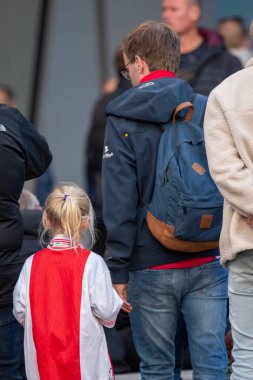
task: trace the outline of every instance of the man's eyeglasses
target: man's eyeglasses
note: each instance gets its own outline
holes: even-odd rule
[[[120,72],[120,73],[125,79],[130,80],[131,80],[128,70],[126,69],[129,64],[133,62],[129,61],[125,66]]]

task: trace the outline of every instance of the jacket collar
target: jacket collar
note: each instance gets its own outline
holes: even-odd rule
[[[165,77],[169,77],[173,78],[177,76],[172,72],[168,70],[157,70],[150,73],[143,77],[140,81],[140,83],[143,83],[151,80],[165,78]]]
[[[52,250],[69,250],[67,249],[82,247],[82,245],[80,244],[74,244],[69,237],[67,237],[61,234],[56,234],[49,243],[47,247],[48,248]]]
[[[201,27],[200,26],[199,31],[200,35],[203,37],[205,42],[207,43],[208,47],[212,47],[217,46],[224,48],[224,43],[220,35],[214,31]]]

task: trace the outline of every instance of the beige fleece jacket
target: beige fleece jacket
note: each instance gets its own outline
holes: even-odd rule
[[[253,58],[251,58],[246,67],[246,68],[230,76],[211,92],[208,102],[205,117],[204,128],[208,161],[211,174],[219,189],[224,198],[223,225],[220,240],[221,261],[224,265],[228,260],[235,258],[236,254],[247,249],[253,249],[253,229],[247,224],[246,219],[248,216],[253,215]]]

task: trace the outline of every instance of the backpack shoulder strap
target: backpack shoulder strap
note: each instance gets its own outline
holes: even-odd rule
[[[172,124],[175,124],[176,120],[176,118],[177,114],[181,112],[182,110],[187,109],[187,113],[185,117],[185,121],[188,123],[191,120],[194,109],[194,107],[192,103],[188,102],[184,102],[184,103],[179,104],[176,108],[173,114],[172,119]]]
[[[188,123],[190,121],[194,123],[195,124],[200,125],[204,115],[207,101],[207,97],[203,95],[199,94],[198,93],[195,97],[193,104],[189,102],[185,102],[178,105],[175,110],[172,117],[172,124],[174,124],[176,120],[177,115],[184,109],[188,109],[184,120]]]
[[[197,125],[200,125],[204,115],[208,98],[206,96],[199,94],[197,94],[193,103],[194,109],[193,115],[190,121]]]

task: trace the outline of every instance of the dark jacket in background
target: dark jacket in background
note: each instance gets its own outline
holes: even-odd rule
[[[39,227],[42,220],[42,211],[35,209],[33,210],[27,209],[21,211],[21,215],[23,223],[24,233],[21,251],[20,250],[21,260],[24,262],[27,258],[36,252],[42,249],[40,244],[38,238]]]
[[[106,126],[106,120],[105,109],[108,103],[120,95],[125,91],[131,87],[131,82],[121,77],[116,90],[111,93],[106,93],[101,96],[96,103],[93,110],[90,129],[88,137],[87,148],[85,158],[85,162],[87,170],[88,192],[96,214],[96,220],[97,240],[93,248],[94,252],[98,253],[99,255],[104,256],[105,247],[106,231],[103,221],[102,212],[102,183],[101,179],[102,173],[102,160],[105,130]]]
[[[106,122],[105,110],[108,103],[131,87],[131,82],[121,77],[117,89],[111,93],[105,93],[99,98],[94,107],[91,120],[91,125],[88,137],[87,147],[85,159],[85,164],[87,160],[88,192],[90,197],[98,218],[102,218],[102,193],[101,182],[102,160]]]
[[[35,194],[40,203],[41,207],[43,207],[46,199],[49,194],[53,189],[54,185],[54,178],[51,166],[49,166],[47,170],[37,179],[36,184]]]
[[[112,101],[107,107],[107,113],[108,117],[105,138],[102,178],[103,184],[104,220],[107,230],[107,243],[108,257],[107,261],[114,283],[128,283],[128,270],[139,270],[151,267],[199,257],[208,257],[218,255],[218,250],[207,251],[198,253],[192,253],[176,252],[165,248],[151,235],[145,220],[142,205],[148,205],[151,199],[156,170],[157,152],[163,125],[168,123],[177,105],[183,102],[194,100],[195,94],[187,82],[176,78],[162,78],[143,83],[134,87]]]
[[[12,292],[23,263],[20,253],[23,239],[23,225],[18,203],[23,187],[25,181],[38,177],[45,171],[51,162],[52,158],[47,142],[18,110],[4,105],[0,105],[0,212],[0,307],[4,307],[12,305]]]
[[[193,88],[195,92],[208,96],[212,89],[221,83],[224,79],[242,68],[240,60],[228,52],[225,48],[221,38],[218,34],[212,31],[200,28],[200,33],[203,37],[204,41],[200,47],[194,51],[186,54],[182,54],[179,68],[177,72],[177,77],[186,80]]]

